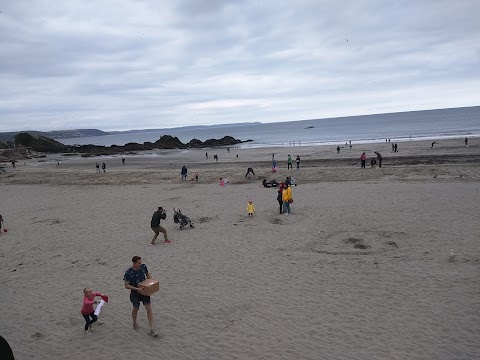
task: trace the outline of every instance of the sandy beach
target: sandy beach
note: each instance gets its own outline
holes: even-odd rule
[[[431,149],[431,141],[398,142],[398,153],[392,153],[390,143],[344,146],[337,155],[336,146],[189,150],[156,151],[127,156],[123,166],[120,156],[96,158],[57,155],[18,161],[15,170],[7,161],[0,177],[0,213],[9,232],[0,234],[0,256],[2,260],[0,334],[10,343],[16,359],[84,359],[87,355],[100,359],[293,359],[475,359],[480,357],[480,138],[471,138],[467,148],[462,139],[442,140]],[[132,330],[130,292],[124,288],[123,275],[138,254],[160,284],[160,291],[151,297],[158,338],[147,336],[148,324],[144,307],[140,307],[139,330]],[[91,335],[84,335],[84,320],[80,312],[85,286],[109,296]],[[262,179],[283,181],[288,174],[294,177],[292,216],[278,215],[277,190],[262,187]],[[162,222],[172,243],[151,245],[150,217],[159,205],[167,209],[167,220]],[[180,230],[172,220],[174,206],[191,218],[196,228]],[[286,155],[301,156],[301,169],[286,170]],[[375,150],[383,155],[382,169],[369,167]],[[257,208],[253,218],[248,218],[246,207],[250,198]],[[189,171],[188,181],[182,183],[179,171],[184,164]],[[106,173],[95,173],[95,162],[106,162]],[[360,169],[361,151],[367,152],[367,169]],[[277,160],[278,172],[271,173],[272,152]],[[245,179],[246,167],[253,167],[256,175]],[[225,188],[218,185],[220,176],[227,180]],[[190,180],[197,171],[200,181]],[[212,159],[218,153],[218,164]],[[450,259],[450,248],[456,256]]]

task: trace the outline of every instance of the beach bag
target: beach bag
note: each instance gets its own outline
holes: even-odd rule
[[[293,203],[293,199],[289,199],[288,202],[289,204]]]

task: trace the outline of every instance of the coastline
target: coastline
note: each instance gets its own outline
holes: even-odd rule
[[[429,141],[399,143],[398,153],[390,153],[391,144],[380,143],[336,151],[336,146],[242,149],[228,153],[226,149],[190,150],[162,150],[157,153],[126,156],[126,164],[122,166],[121,156],[76,158],[53,155],[18,163],[16,169],[0,173],[0,205],[8,232],[0,234],[0,254],[4,257],[1,300],[8,305],[0,319],[0,324],[16,358],[53,359],[84,359],[86,347],[102,358],[135,357],[140,351],[143,359],[194,359],[221,358],[376,359],[475,358],[480,353],[478,308],[480,256],[480,224],[471,217],[480,212],[480,139],[472,139],[467,149],[462,139],[441,141],[432,149]],[[144,307],[139,312],[139,332],[131,328],[131,304],[121,278],[133,255],[140,255],[154,278],[160,281],[160,291],[151,297],[159,339],[145,335],[148,328]],[[87,286],[110,296],[91,335],[83,335],[82,290]],[[282,180],[289,174],[299,183],[293,190],[292,216],[279,215],[275,189],[263,188],[262,178]],[[166,228],[173,243],[148,246],[151,239],[150,218],[158,205],[167,209]],[[369,160],[377,150],[384,156],[383,168],[360,169],[360,152],[366,151]],[[195,228],[180,231],[172,219],[174,206],[193,220]],[[297,149],[302,160],[300,170],[286,170],[287,154],[295,157]],[[246,215],[246,203],[252,198],[256,211],[253,220]],[[184,164],[189,168],[189,181],[180,181],[180,168]],[[107,163],[106,173],[95,174],[95,161]],[[270,171],[272,152],[279,166],[276,174]],[[244,178],[248,166],[253,166],[256,176]],[[217,185],[220,176],[229,181],[225,187]],[[199,174],[199,182],[190,180],[196,170]],[[450,248],[456,252],[455,260],[449,257]],[[218,164],[211,158],[218,153]]]

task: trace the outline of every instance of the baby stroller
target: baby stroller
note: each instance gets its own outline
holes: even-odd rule
[[[190,226],[190,228],[194,228],[194,226],[191,221],[190,218],[182,214],[179,208],[173,208],[174,212],[173,219],[176,224],[179,224],[180,228],[178,229],[182,230],[185,226],[189,224]]]

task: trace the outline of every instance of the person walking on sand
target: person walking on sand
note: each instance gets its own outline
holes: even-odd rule
[[[290,215],[291,213],[290,204],[293,203],[292,193],[291,186],[289,186],[286,184],[284,184],[284,188],[282,193],[283,209],[283,213],[286,215]]]
[[[255,208],[252,200],[249,200],[247,206],[248,217],[253,217],[254,211],[255,213]]]
[[[287,163],[287,169],[291,169],[292,168],[293,170],[293,164],[292,166],[293,161],[291,156],[292,155],[288,154]]]
[[[282,182],[281,181],[277,196],[277,200],[279,204],[279,213],[282,214],[283,214],[283,203],[282,196],[284,187],[284,183]]]
[[[164,236],[164,240],[167,245],[171,242],[168,238],[166,229],[161,226],[160,225],[161,220],[165,220],[166,218],[166,214],[163,208],[158,206],[158,210],[152,215],[151,223],[151,227],[155,234],[152,239],[150,245],[154,245],[155,242],[160,232],[162,232]]]
[[[181,170],[182,181],[186,181],[187,177],[188,170],[187,169],[185,165],[184,164]]]
[[[106,165],[103,161],[102,166],[103,173],[104,172],[106,172]]]
[[[81,310],[81,314],[82,314],[86,322],[84,329],[85,330],[85,334],[89,334],[92,329],[92,324],[96,322],[98,318],[94,313],[93,305],[100,302],[93,299],[97,296],[101,297],[103,295],[98,292],[93,292],[91,288],[84,288],[83,292],[84,294],[84,304]]]
[[[464,142],[465,142],[465,146],[468,147],[468,137],[465,137]]]
[[[391,146],[391,151],[393,154],[394,150],[394,143],[392,143]]]
[[[207,161],[208,159],[208,152],[206,152],[206,155],[205,153],[206,156]]]
[[[301,162],[299,155],[297,155],[296,158],[295,163],[296,161],[296,169],[298,170],[300,166],[300,160]]]
[[[340,146],[337,146],[337,154],[341,153],[340,152]]]
[[[380,153],[378,152],[374,152],[377,156],[378,164],[379,168],[381,168],[382,162],[382,157]]]
[[[361,158],[361,168],[365,168],[366,160],[366,155],[364,151],[361,155],[360,160]]]
[[[95,166],[96,166],[96,173],[100,173],[100,166],[98,162],[97,162]]]
[[[125,165],[125,159],[126,158],[122,157],[122,164]]]
[[[0,235],[2,231],[2,224],[4,228],[3,218],[0,213]]]
[[[142,260],[140,256],[133,256],[132,261],[132,266],[126,270],[124,276],[125,288],[131,291],[130,296],[130,300],[133,304],[132,315],[133,328],[138,331],[139,327],[137,321],[137,317],[140,305],[140,302],[142,302],[147,312],[147,317],[150,328],[148,334],[155,337],[159,334],[154,327],[154,322],[150,296],[146,296],[139,284],[146,279],[151,279],[151,276],[146,265],[142,264]]]
[[[394,146],[394,151],[395,153],[398,152],[397,147],[397,143],[395,143]]]

